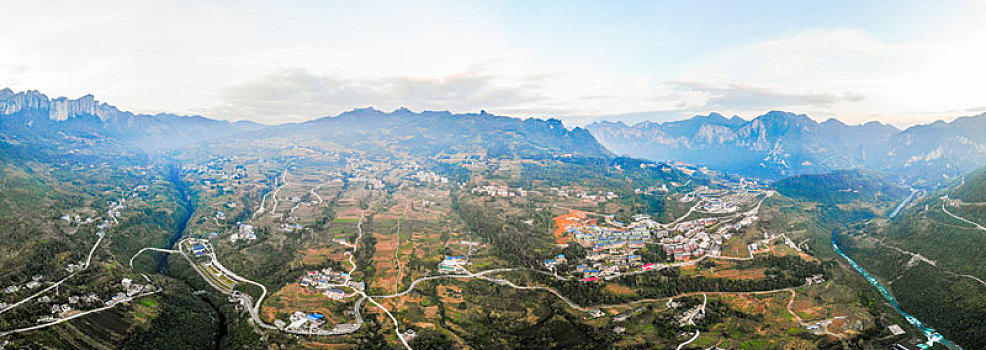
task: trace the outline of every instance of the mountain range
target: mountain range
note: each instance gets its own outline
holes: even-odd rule
[[[819,123],[803,114],[772,111],[748,121],[736,116],[728,118],[716,113],[665,123],[644,122],[632,125],[606,121],[592,123],[585,128],[566,128],[559,119],[516,118],[480,113],[456,114],[445,111],[413,112],[403,108],[390,112],[364,108],[299,123],[265,125],[247,121],[229,122],[198,116],[182,116],[171,114],[135,114],[98,101],[91,94],[75,99],[51,98],[37,91],[16,92],[3,88],[0,92],[0,139],[10,146],[23,143],[57,147],[60,152],[93,150],[102,147],[148,151],[183,147],[221,139],[266,136],[319,140],[355,149],[401,151],[416,155],[429,154],[473,153],[493,157],[549,158],[554,157],[591,157],[612,158],[615,154],[657,161],[679,161],[737,174],[765,179],[778,179],[792,175],[823,173],[843,169],[865,169],[914,186],[937,186],[986,164],[986,114],[915,126],[903,130],[877,122],[849,126],[833,118]]]
[[[654,160],[675,160],[754,177],[776,179],[791,175],[818,173],[841,169],[861,168],[879,172],[912,185],[934,185],[942,183],[986,164],[986,114],[915,126],[902,130],[890,125],[874,122],[857,125],[848,125],[835,119],[817,122],[805,115],[779,111],[773,111],[746,121],[736,116],[728,118],[716,113],[665,123],[643,122],[631,125],[620,122],[595,122],[586,127],[602,144],[615,153]]]
[[[77,146],[108,141],[119,141],[146,150],[180,147],[263,127],[263,125],[247,121],[229,122],[197,116],[182,116],[165,113],[150,115],[122,111],[111,105],[97,101],[91,94],[75,99],[61,97],[52,99],[42,93],[33,90],[18,92],[6,88],[0,91],[0,127],[4,137],[22,141],[60,140],[68,144]]]
[[[371,108],[356,109],[336,116],[319,118],[300,123],[291,123],[268,126],[251,122],[228,122],[197,116],[180,116],[172,114],[145,115],[122,111],[110,105],[96,101],[91,94],[77,99],[51,98],[37,91],[14,92],[4,88],[0,93],[0,140],[8,143],[55,144],[71,149],[90,148],[95,145],[133,146],[145,151],[184,147],[216,140],[234,138],[276,137],[319,140],[354,149],[398,151],[419,155],[431,155],[457,153],[478,153],[492,157],[517,157],[532,158],[577,157],[612,158],[612,153],[599,144],[589,132],[581,128],[567,129],[559,119],[523,119],[492,115],[485,112],[468,114],[428,111],[418,113],[402,108],[388,113]]]

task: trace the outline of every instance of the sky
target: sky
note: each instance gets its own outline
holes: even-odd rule
[[[986,2],[940,1],[557,1],[421,1],[405,2],[345,1],[0,1],[6,15],[0,23],[0,86],[74,98],[87,94],[125,110],[143,113],[165,112],[268,123],[297,122],[369,106],[379,109],[444,110],[463,113],[483,110],[500,115],[562,119],[569,127],[604,120],[632,122],[673,120],[714,112],[750,119],[773,109],[804,113],[817,120],[836,118],[853,125],[873,120],[904,126],[986,112],[986,68]]]

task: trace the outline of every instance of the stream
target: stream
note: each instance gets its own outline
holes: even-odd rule
[[[833,231],[831,240],[832,245],[836,252],[848,261],[853,268],[869,281],[893,307],[894,309],[912,325],[919,329],[927,339],[928,341],[918,346],[923,349],[930,349],[935,343],[939,343],[951,349],[961,350],[961,347],[949,341],[942,335],[902,309],[894,297],[881,283],[841,250],[836,241],[837,232]]]

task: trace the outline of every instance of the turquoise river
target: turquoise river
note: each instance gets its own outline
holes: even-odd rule
[[[961,350],[961,347],[947,340],[942,335],[902,309],[896,300],[892,295],[881,283],[841,250],[836,241],[836,232],[833,232],[831,240],[833,247],[837,253],[847,260],[853,268],[868,280],[883,296],[894,308],[903,317],[911,324],[922,332],[928,341],[919,345],[922,349],[929,349],[936,343],[942,344],[950,349]]]

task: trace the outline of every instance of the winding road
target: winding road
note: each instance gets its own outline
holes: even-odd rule
[[[105,236],[105,233],[99,235],[99,237],[91,249],[88,255],[84,266],[79,270],[45,288],[40,291],[13,304],[8,305],[7,307],[0,310],[0,315],[27,302],[61,285],[69,279],[75,276],[80,272],[86,270],[90,265],[94,252]]]
[[[943,201],[942,205],[942,209],[945,213],[954,218],[969,224],[971,224],[975,226],[974,228],[982,231],[986,231],[986,227],[983,226],[977,223],[962,217],[954,214],[946,209],[945,203]]]

